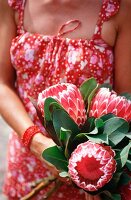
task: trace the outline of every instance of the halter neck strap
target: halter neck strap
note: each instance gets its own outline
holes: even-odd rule
[[[66,23],[61,26],[58,32],[58,36],[62,36],[68,33],[72,32],[77,29],[77,28],[81,26],[81,21],[77,19],[72,20],[66,22]],[[71,26],[69,25],[73,26],[71,25],[75,25],[75,26],[69,29],[64,31],[64,28],[65,30],[67,26]]]

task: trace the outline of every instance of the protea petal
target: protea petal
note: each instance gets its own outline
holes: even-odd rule
[[[80,92],[78,88],[75,85],[67,83],[60,83],[62,84],[57,84],[48,88],[48,89],[43,90],[42,93],[39,94],[38,99],[38,107],[41,111],[44,117],[44,103],[46,98],[48,97],[52,97],[60,103],[68,113],[70,116],[79,126],[84,124],[86,120],[86,111],[84,106],[84,102]]]
[[[126,98],[121,96],[117,96],[117,94],[113,91],[110,92],[109,89],[105,88],[100,88],[94,98],[91,104],[89,114],[90,117],[94,117],[98,118],[105,114],[111,113],[117,115],[119,117],[123,118],[128,121],[131,121],[131,101],[126,99]]]
[[[90,141],[87,141],[87,142],[79,144],[77,147],[71,155],[70,159],[69,160],[69,167],[68,165],[70,177],[77,186],[87,191],[95,191],[99,189],[109,182],[113,175],[116,169],[116,162],[114,158],[115,154],[113,150],[109,147],[99,144],[94,143]]]

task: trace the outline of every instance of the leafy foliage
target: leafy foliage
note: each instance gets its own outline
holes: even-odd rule
[[[56,168],[60,170],[60,177],[68,177],[68,160],[71,154],[74,150],[79,144],[89,140],[96,143],[108,145],[114,150],[116,155],[115,158],[117,163],[116,172],[110,182],[103,187],[102,189],[98,191],[104,200],[121,200],[121,196],[117,193],[117,189],[122,183],[122,178],[126,184],[129,182],[129,177],[125,175],[125,173],[123,169],[127,168],[131,171],[131,163],[130,159],[131,153],[131,141],[130,143],[131,135],[131,126],[127,121],[122,118],[118,117],[111,113],[104,115],[101,117],[96,119],[93,117],[88,117],[86,122],[82,127],[78,127],[78,126],[73,120],[62,106],[54,99],[50,97],[45,100],[44,111],[45,115],[44,120],[44,124],[47,130],[52,138],[56,142],[57,146],[52,147],[45,150],[42,155],[47,161],[56,166]],[[88,111],[93,97],[100,86],[99,86],[94,78],[91,78],[83,83],[80,88],[80,91],[83,97],[85,104],[86,109],[87,107],[87,114],[88,116]]]

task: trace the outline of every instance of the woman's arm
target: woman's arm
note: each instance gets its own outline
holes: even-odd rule
[[[131,1],[129,0],[122,0],[121,2],[120,11],[117,18],[118,30],[118,34],[116,43],[115,48],[115,78],[114,76],[115,84],[115,89],[118,93],[127,92],[131,93]]]
[[[8,5],[7,1],[5,0],[0,0],[0,113],[9,125],[17,132],[20,137],[24,133],[27,128],[33,125],[33,123],[29,117],[23,105],[23,104],[17,94],[14,87],[15,79],[15,72],[11,64],[10,57],[10,48],[12,39],[16,36],[16,27],[14,17],[14,13],[12,10]],[[41,157],[41,152],[46,148],[50,146],[54,145],[54,143],[51,139],[47,138],[40,133],[34,137],[32,141],[31,150],[36,153],[39,158]]]

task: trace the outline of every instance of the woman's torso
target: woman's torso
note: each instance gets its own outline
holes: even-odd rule
[[[70,19],[71,20],[78,18],[81,24],[77,28],[76,26],[80,23],[77,21],[73,21],[66,25],[64,23],[62,29],[58,29],[58,33],[48,35],[50,29],[55,29],[54,33],[57,28],[58,17],[56,17],[59,13],[55,16],[57,22],[52,19],[42,23],[47,26],[43,26],[45,30],[40,33],[38,33],[35,29],[37,26],[37,19],[35,16],[35,8],[34,11],[34,17],[32,14],[32,9],[30,9],[33,4],[33,0],[31,5],[28,0],[23,2],[23,6],[22,9],[18,10],[19,14],[18,35],[12,42],[11,51],[12,64],[16,68],[17,74],[17,82],[20,94],[24,99],[24,95],[32,97],[37,98],[39,92],[44,89],[54,84],[61,82],[71,82],[79,86],[86,79],[92,76],[96,78],[99,83],[113,83],[113,68],[114,64],[113,53],[113,47],[106,42],[103,38],[102,34],[104,34],[103,27],[105,23],[108,23],[108,21],[112,16],[116,14],[119,8],[119,2],[110,0],[103,0],[102,5],[98,3],[98,9],[97,14],[94,15],[94,20],[92,14],[92,21],[97,21],[96,26],[93,24],[91,31],[86,31],[86,25],[84,17],[87,14],[83,14],[82,18],[75,16]],[[32,33],[25,29],[29,22],[33,24],[33,21],[36,25],[30,25],[28,29],[32,31]],[[44,15],[42,15],[42,19],[46,18],[50,14],[48,12]],[[76,27],[76,29],[67,33],[65,32],[69,30]],[[114,38],[109,38],[109,43],[113,42]],[[84,34],[81,40],[77,35],[82,35],[83,32]],[[68,14],[64,18],[69,18],[72,16]],[[110,22],[105,31],[106,32],[111,25],[110,26]],[[94,26],[95,32],[90,36],[93,29]],[[61,24],[63,20],[59,20],[59,25]],[[30,15],[30,19],[27,21],[28,15]],[[31,10],[29,14],[27,14],[27,11]],[[87,29],[89,27],[87,22]],[[45,31],[46,35],[42,33]],[[81,13],[82,11],[81,7],[80,5]],[[79,17],[79,11],[77,12]],[[87,32],[87,37],[85,36]],[[86,11],[84,8],[84,12]],[[70,38],[66,36],[70,36]],[[37,8],[36,11],[37,14]],[[115,39],[115,33],[114,36]]]
[[[40,31],[31,28],[33,27],[28,24],[35,22],[35,27],[40,19],[31,21],[28,14],[28,10],[32,3],[32,7],[36,3],[44,1],[42,0],[37,1],[33,0],[26,0],[26,2],[21,0],[8,0],[10,5],[15,9],[16,9],[19,16],[18,25],[18,33],[17,37],[13,39],[10,52],[11,52],[11,61],[13,66],[16,70],[17,77],[16,84],[19,94],[24,103],[25,107],[33,121],[42,128],[34,106],[31,101],[32,97],[36,100],[39,93],[44,89],[54,84],[61,82],[71,82],[75,84],[79,87],[82,82],[88,78],[93,76],[97,79],[99,83],[113,83],[114,53],[113,46],[109,46],[111,40],[107,39],[103,34],[108,36],[108,31],[111,21],[119,9],[120,4],[119,0],[103,0],[101,8],[100,7],[100,3],[97,7],[98,9],[96,14],[94,20],[87,20],[87,27],[86,24],[86,19],[82,20],[86,14],[84,8],[81,10],[83,18],[79,18],[78,16],[68,15],[68,19],[65,17],[57,27],[57,22],[55,20],[51,21],[51,26],[54,32],[45,31],[49,24],[45,25],[44,14],[41,18],[41,23],[45,28]],[[31,183],[32,181],[40,179],[44,176],[48,176],[49,172],[45,168],[44,163],[42,163],[26,149],[25,149],[15,133],[10,138],[10,144],[8,156],[8,172],[5,187],[5,191],[12,200],[18,199],[30,191]],[[80,200],[84,196],[80,191],[64,185],[51,199]],[[70,33],[61,35],[66,30],[70,30],[71,23],[76,30],[68,32]],[[32,15],[32,12],[36,12],[35,18],[39,10],[31,8],[29,14]],[[78,26],[80,21],[74,21],[74,18],[81,20],[81,26]],[[89,21],[92,25],[91,31],[85,30],[90,28]],[[63,25],[61,30],[59,30],[59,25]],[[69,20],[73,20],[65,25],[65,23]],[[107,32],[102,32],[103,27]],[[99,10],[101,10],[99,16],[97,18]],[[97,25],[93,28],[96,21],[97,21]],[[40,195],[36,200],[41,199]],[[25,20],[29,17],[29,21]],[[56,30],[58,26],[58,31]]]

